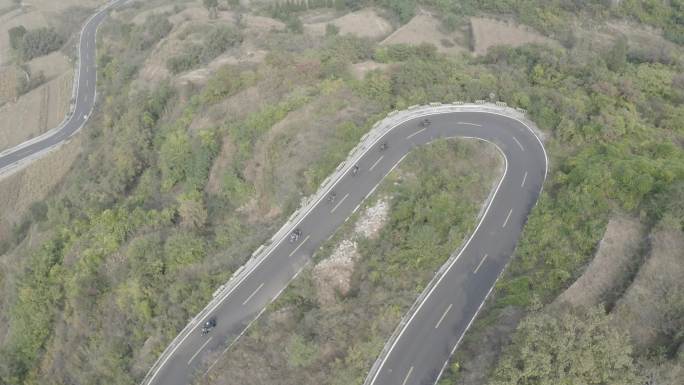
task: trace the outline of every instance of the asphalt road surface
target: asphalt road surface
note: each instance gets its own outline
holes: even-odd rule
[[[5,155],[0,156],[0,172],[18,163],[31,158],[44,151],[67,139],[82,127],[88,119],[96,100],[96,35],[98,27],[105,18],[112,7],[122,4],[128,0],[116,0],[109,3],[107,7],[99,11],[89,18],[82,29],[79,41],[79,50],[80,70],[78,75],[74,109],[72,114],[68,116],[66,120],[59,130],[54,131],[51,135],[28,145],[17,145],[14,150],[7,150]]]
[[[546,157],[542,144],[530,129],[515,119],[487,112],[453,112],[429,116],[431,123],[426,127],[421,124],[422,118],[410,120],[392,129],[360,158],[356,175],[349,171],[332,187],[337,197],[334,201],[320,200],[298,225],[302,235],[293,243],[285,236],[250,274],[241,282],[176,346],[152,375],[146,385],[187,385],[198,376],[203,376],[269,303],[277,297],[318,248],[345,220],[412,148],[440,138],[464,137],[477,138],[495,143],[505,156],[506,168],[477,227],[460,252],[411,317],[369,383],[381,385],[433,384],[511,257],[529,212],[536,202],[546,175]],[[217,326],[205,336],[201,332],[202,323],[209,318],[217,319]],[[389,146],[383,150],[379,148],[383,141]]]

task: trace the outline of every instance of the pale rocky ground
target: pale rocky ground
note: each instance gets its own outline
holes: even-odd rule
[[[388,198],[384,198],[377,201],[374,205],[367,208],[360,217],[355,224],[355,228],[354,229],[355,233],[366,238],[375,239],[386,222],[389,214],[390,203]]]
[[[313,276],[317,291],[318,302],[322,305],[328,305],[335,302],[338,294],[342,296],[346,295],[350,288],[354,265],[360,256],[355,238],[359,236],[372,239],[376,238],[388,219],[389,211],[389,197],[382,197],[371,206],[367,207],[356,221],[351,239],[344,239],[338,244],[330,256],[317,264],[313,269]]]

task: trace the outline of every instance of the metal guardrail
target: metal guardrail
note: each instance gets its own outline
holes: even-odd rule
[[[340,163],[335,170],[321,185],[316,193],[302,200],[300,207],[290,216],[286,222],[272,237],[268,243],[259,247],[245,264],[234,272],[229,281],[219,287],[210,301],[197,315],[192,318],[167,347],[150,369],[140,384],[148,385],[181,341],[233,291],[271,252],[308,214],[320,200],[325,198],[343,175],[347,173],[366,151],[378,142],[384,135],[397,126],[406,121],[420,117],[443,113],[469,111],[495,113],[505,115],[519,120],[525,118],[521,112],[509,107],[498,106],[494,104],[466,104],[462,102],[452,104],[432,103],[426,106],[412,106],[407,110],[389,112],[386,118],[374,124],[370,131],[362,136],[361,140],[349,153],[348,158]],[[434,283],[436,278],[444,274],[445,264],[438,271],[435,276],[404,317],[371,370],[369,377],[378,369],[382,359],[387,353],[388,348],[396,339],[400,330]]]

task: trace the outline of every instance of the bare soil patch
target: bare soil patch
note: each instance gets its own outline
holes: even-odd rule
[[[351,34],[361,37],[367,37],[373,39],[380,39],[392,32],[393,28],[389,21],[381,17],[375,9],[371,8],[366,8],[358,11],[349,13],[335,19],[327,21],[321,21],[305,24],[304,26],[306,33],[317,36],[321,36],[325,34],[327,24],[338,26],[340,35]]]
[[[353,76],[358,79],[363,79],[368,72],[375,70],[384,70],[388,68],[390,64],[383,63],[379,63],[371,60],[353,64],[352,63],[350,70]]]
[[[274,30],[277,31],[284,30],[286,27],[282,21],[267,17],[248,14],[245,14],[243,17],[242,22],[248,30],[250,32],[262,33],[266,33]]]
[[[633,282],[619,302],[613,312],[615,322],[623,329],[629,332],[636,347],[640,350],[646,349],[655,344],[667,346],[673,342],[673,337],[684,328],[684,313],[682,309],[684,304],[684,232],[678,229],[658,229],[650,236],[651,250],[646,261],[639,271]]]
[[[20,97],[17,102],[8,103],[0,107],[0,151],[9,148],[43,133],[59,124],[63,119],[68,110],[71,98],[73,73],[68,71],[63,74]]]
[[[465,36],[463,32],[458,30],[450,33],[443,32],[439,27],[441,23],[437,18],[428,13],[424,12],[417,15],[406,24],[394,32],[380,43],[384,45],[393,44],[402,44],[419,45],[423,43],[432,44],[441,52],[449,54],[456,54],[467,51],[465,43]]]
[[[511,21],[502,21],[489,18],[473,17],[471,20],[472,48],[475,54],[480,55],[486,54],[487,50],[491,47],[499,45],[506,45],[514,47],[530,43],[547,44],[554,46],[558,46],[557,42],[540,34],[529,27],[517,24]]]
[[[644,239],[644,228],[637,219],[619,216],[610,220],[595,256],[581,276],[566,290],[558,297],[554,305],[559,306],[571,305],[575,307],[579,306],[588,307],[594,306],[609,299],[616,289],[622,287],[639,261],[639,257]]]

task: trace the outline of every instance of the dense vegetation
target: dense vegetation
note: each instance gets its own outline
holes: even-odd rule
[[[14,259],[0,271],[2,322],[8,324],[0,353],[0,384],[132,384],[138,381],[162,349],[256,247],[272,233],[297,205],[300,192],[311,193],[382,113],[422,102],[485,99],[493,92],[498,99],[525,108],[546,135],[552,166],[545,190],[528,223],[511,266],[498,286],[491,312],[509,306],[538,309],[521,326],[492,378],[500,384],[554,383],[559,362],[545,362],[528,350],[541,344],[550,354],[562,349],[550,336],[565,336],[569,370],[580,382],[595,374],[609,382],[643,381],[642,357],[631,350],[623,335],[607,328],[600,311],[555,315],[537,311],[571,282],[591,256],[613,210],[639,214],[647,224],[667,223],[675,229],[684,230],[684,156],[681,146],[684,134],[684,72],[678,56],[641,55],[622,39],[604,51],[563,33],[578,11],[575,2],[428,2],[449,16],[462,12],[453,5],[514,14],[545,32],[566,39],[571,50],[534,46],[495,49],[482,58],[444,57],[429,45],[377,47],[370,41],[332,33],[319,40],[302,38],[296,31],[275,33],[261,44],[270,51],[263,65],[221,68],[203,87],[181,89],[165,82],[147,90],[133,83],[141,65],[153,46],[174,28],[165,15],[151,16],[142,26],[112,22],[102,29],[108,43],[99,52],[101,104],[96,121],[85,130],[84,156],[55,195],[35,206],[9,246]],[[395,208],[378,259],[368,258],[365,272],[371,283],[395,287],[402,282],[383,279],[389,256],[394,268],[424,268],[427,273],[454,245],[444,213],[460,216],[465,224],[473,210],[448,206],[439,193],[441,181],[427,181],[423,187],[431,196],[410,195],[419,190],[405,190],[406,205]],[[354,345],[340,338],[339,355],[319,364],[334,367],[336,378],[357,381],[372,363],[394,323],[370,329],[366,344]],[[626,1],[615,11],[596,1],[581,9],[597,18],[623,13],[676,32],[681,26],[679,1],[667,2],[668,13]],[[318,100],[328,100],[316,111],[318,122],[276,137],[284,145],[266,147],[264,176],[250,177],[257,151],[275,124]],[[251,106],[199,128],[192,124],[227,99],[255,86],[265,103]],[[311,364],[313,320],[288,341],[293,368]],[[237,33],[215,28],[220,44],[205,56],[198,51],[178,69],[190,68],[240,40]],[[299,280],[282,300],[284,304],[309,311],[314,296]],[[423,230],[415,233],[431,252],[428,261],[417,260],[409,242],[393,242],[418,223]],[[318,127],[331,127],[317,147],[303,154],[288,151],[300,135],[314,135]],[[348,64],[371,60],[392,64],[387,71],[370,71],[362,81],[349,76]],[[409,1],[385,2],[403,21],[412,14],[415,4]],[[319,116],[333,116],[349,108],[355,113],[333,124]],[[458,384],[458,365],[453,365],[444,382]],[[598,364],[583,368],[573,360],[590,356]],[[219,188],[209,189],[213,168],[218,167]],[[521,372],[529,368],[541,381],[528,381]],[[282,163],[287,174],[280,180],[274,170]],[[672,353],[655,355],[670,364]],[[366,3],[350,1],[343,6],[353,8]],[[682,335],[674,335],[672,345],[681,345]],[[586,350],[600,336],[596,352]],[[445,210],[430,211],[425,201]],[[41,239],[37,248],[24,239]],[[592,321],[578,327],[578,317]],[[418,284],[403,290],[418,293]]]
[[[28,30],[22,26],[17,26],[8,30],[10,45],[19,55],[21,59],[27,61],[37,57],[42,56],[59,49],[64,43],[65,39],[52,28],[40,28],[32,30]]]

